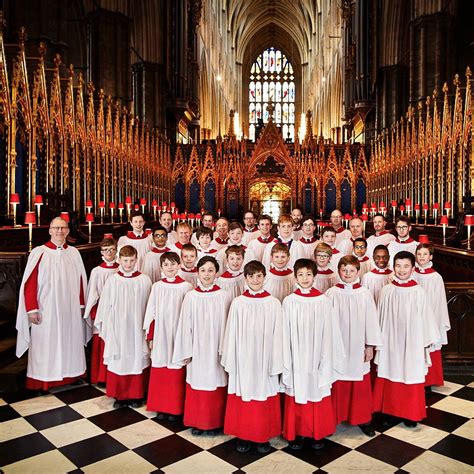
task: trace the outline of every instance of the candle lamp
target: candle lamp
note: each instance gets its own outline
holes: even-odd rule
[[[405,207],[407,212],[407,216],[410,217],[411,213],[411,209],[412,203],[411,199],[407,198],[405,201]]]
[[[25,224],[27,224],[29,228],[29,252],[33,251],[32,250],[32,245],[33,227],[36,223],[36,215],[35,211],[27,211],[25,214]]]
[[[144,198],[140,198],[140,204],[142,211],[143,215],[145,212],[145,207],[147,203],[146,199]]]
[[[201,213],[197,213],[195,216],[196,220],[196,223],[199,228],[201,224],[201,217],[202,217]]]
[[[396,215],[397,201],[392,199],[391,204],[393,216],[393,220],[395,223]]]
[[[364,214],[368,214],[368,205],[365,203],[363,203],[362,206],[362,212],[363,216]]]
[[[114,217],[115,203],[111,202],[109,204],[110,215],[111,217],[111,223],[115,222],[114,221]]]
[[[380,211],[383,215],[385,218],[386,214],[386,206],[385,202],[381,201],[383,202],[380,202],[380,207],[379,205]]]
[[[60,218],[62,219],[69,224],[70,220],[70,217],[68,212],[64,211],[60,213]]]
[[[443,216],[440,217],[440,223],[443,227],[443,244],[445,247],[446,243],[446,228],[449,223],[449,221],[448,217],[443,215]]]
[[[194,215],[194,213],[190,213],[188,216],[188,217],[191,222],[191,227],[194,228],[195,213]]]
[[[371,218],[373,219],[377,211],[377,207],[375,203],[371,203],[370,212],[371,210]]]
[[[104,233],[103,239],[109,238],[111,239],[113,238],[113,234],[111,233]]]
[[[152,203],[153,213],[154,219],[156,222],[157,218],[157,212],[158,204],[157,200],[153,200]]]
[[[118,207],[119,215],[119,220],[121,224],[123,222],[122,217],[123,216],[124,204],[120,202],[117,207]]]
[[[162,203],[162,208],[163,212],[166,212],[167,210],[167,203],[168,202],[164,201]]]
[[[433,206],[433,211],[434,225],[438,224],[437,223],[437,220],[439,208],[439,203],[434,203]]]
[[[468,214],[464,216],[464,225],[468,226],[467,227],[467,250],[471,250],[470,242],[471,236],[471,226],[474,225],[474,215],[472,215]]]
[[[103,221],[105,209],[105,201],[101,201],[99,202],[100,218],[100,223],[103,224]]]
[[[85,204],[86,209],[86,213],[91,213],[92,211],[93,205],[92,200],[86,200],[86,206]]]
[[[418,224],[419,217],[420,213],[420,204],[415,204],[414,208],[415,212],[416,220],[416,224]]]
[[[427,225],[427,220],[429,208],[429,205],[426,203],[424,203],[423,206],[424,220],[424,224]]]
[[[19,194],[15,193],[12,193],[10,196],[10,202],[13,208],[13,227],[17,227],[16,216],[17,218],[17,207],[20,203],[20,199]]]
[[[125,203],[127,215],[127,220],[130,220],[130,216],[132,204],[132,200],[131,196],[127,196],[125,199]]]
[[[170,207],[171,207],[171,211],[174,212],[176,208],[175,202],[171,202]]]
[[[401,214],[403,217],[405,210],[405,206],[403,205],[401,205],[399,209],[400,209]]]
[[[418,242],[421,244],[429,244],[429,236],[425,234],[420,234],[418,237]]]
[[[450,214],[452,209],[452,206],[450,202],[445,202],[444,206],[445,212],[446,210],[446,215],[448,218],[448,219],[450,218]]]
[[[186,213],[181,213],[180,216],[181,223],[182,222],[186,221]]]
[[[343,220],[344,222],[345,228],[348,229],[349,222],[351,218],[351,215],[347,213],[344,216]]]
[[[93,213],[87,213],[86,217],[86,221],[88,224],[89,242],[90,243],[91,243],[92,225],[92,224],[94,221],[94,217]]]
[[[134,206],[134,211],[139,211],[139,206],[140,205],[136,204]]]
[[[37,225],[40,226],[40,216],[41,206],[44,204],[42,195],[36,195],[35,197],[34,204],[36,208],[37,214]]]

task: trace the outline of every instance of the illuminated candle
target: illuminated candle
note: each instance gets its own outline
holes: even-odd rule
[[[123,216],[124,204],[120,202],[117,207],[118,207],[119,215],[119,220],[121,224],[123,222],[122,217]]]
[[[404,215],[405,207],[404,205],[401,205],[400,208],[399,207],[402,216]]]
[[[446,215],[448,218],[449,220],[450,214],[452,207],[450,202],[445,202],[444,206],[445,212],[446,210]]]
[[[343,221],[344,219],[345,228],[348,229],[349,222],[351,218],[351,215],[347,213],[344,216]]]
[[[15,193],[14,193],[10,195],[10,202],[13,208],[13,227],[17,227],[16,218],[16,213],[17,215],[16,209],[20,202],[19,194]]]
[[[86,221],[88,224],[89,239],[89,243],[91,243],[92,224],[94,221],[94,217],[93,213],[87,213],[86,217]]]
[[[171,202],[171,211],[174,212],[176,207],[175,202]]]
[[[197,222],[197,223],[198,228],[201,224],[201,217],[202,217],[201,213],[197,213],[195,217]]]
[[[418,222],[420,211],[420,204],[415,204],[414,208],[415,212],[416,220],[416,224],[418,224]]]
[[[92,212],[93,205],[92,200],[87,200],[85,205],[86,209],[87,214]]]
[[[446,245],[446,228],[449,223],[449,221],[448,217],[443,215],[440,219],[440,223],[443,227],[443,245]]]
[[[140,200],[140,204],[142,211],[143,215],[145,212],[145,207],[147,202],[145,198],[141,198]]]
[[[157,200],[153,200],[152,203],[153,213],[154,219],[156,222],[156,218],[157,212],[158,204]]]
[[[395,223],[396,214],[397,202],[396,200],[392,200],[391,203],[392,210],[393,216],[393,220]]]
[[[427,220],[429,208],[429,205],[426,203],[423,204],[424,220],[424,224],[427,225]]]
[[[474,225],[474,215],[469,215],[469,214],[464,216],[464,225],[468,226],[467,227],[467,250],[469,250],[471,249],[470,245],[471,231],[471,226]]]
[[[109,207],[111,218],[111,223],[113,223],[114,219],[114,213],[115,207],[115,203],[111,202],[109,203]]]
[[[131,196],[127,196],[125,200],[125,204],[127,211],[127,219],[130,220],[130,215],[132,203],[132,199]]]
[[[35,197],[34,204],[36,208],[37,214],[37,225],[40,226],[40,215],[41,207],[44,203],[43,202],[43,196],[41,195],[36,195]]]
[[[29,228],[29,252],[33,251],[32,250],[32,245],[33,227],[36,223],[36,215],[34,211],[27,211],[25,214],[25,224],[27,224]]]
[[[105,201],[101,201],[99,202],[100,218],[100,223],[103,224],[103,220],[105,211]]]
[[[380,202],[380,207],[379,205],[380,211],[383,215],[384,216],[386,216],[386,206],[385,202],[381,201],[383,202]]]
[[[405,201],[405,206],[407,211],[407,215],[410,216],[411,214],[411,209],[412,203],[411,199],[407,198]]]

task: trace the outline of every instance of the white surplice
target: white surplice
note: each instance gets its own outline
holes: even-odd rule
[[[146,275],[136,272],[132,274],[124,274],[120,270],[107,280],[101,295],[95,321],[95,325],[105,343],[104,352],[104,363],[111,372],[118,375],[124,375],[141,374],[144,369],[149,366],[149,352],[143,327],[146,306],[152,284],[150,278]]]
[[[186,281],[191,284],[194,289],[197,285],[198,277],[198,272],[196,266],[192,269],[188,269],[183,266],[181,266],[178,272],[178,275]]]
[[[343,241],[348,239],[351,237],[351,233],[349,229],[345,229],[344,227],[340,227],[336,232],[336,241],[335,243],[336,247]]]
[[[393,263],[394,257],[398,252],[403,251],[407,251],[416,256],[416,249],[418,245],[417,241],[410,237],[407,238],[401,241],[398,237],[397,239],[391,241],[387,246],[389,253],[390,258],[389,261],[389,267],[393,269]]]
[[[187,293],[182,304],[179,322],[177,330],[173,358],[173,363],[182,366],[186,365],[187,360],[191,359],[186,368],[186,381],[194,390],[212,391],[227,385],[227,375],[221,365],[219,350],[223,340],[231,298],[230,294],[216,286],[206,291],[199,285],[196,289]]]
[[[283,369],[282,332],[282,318],[281,303],[267,292],[263,291],[256,295],[247,289],[243,294],[233,301],[229,311],[229,317],[222,348],[222,364],[229,375],[228,393],[237,395],[244,401],[250,401],[255,400],[264,401],[278,393],[280,388],[279,377]]]
[[[378,235],[372,235],[367,238],[367,255],[373,258],[373,252],[376,246],[381,245],[388,246],[389,243],[393,241],[396,237],[388,231],[383,231]]]
[[[377,306],[381,291],[384,286],[390,283],[393,276],[393,271],[388,268],[381,270],[377,267],[375,267],[369,272],[363,275],[361,282],[362,286],[368,288],[372,295]]]
[[[343,373],[338,379],[350,381],[360,381],[370,370],[370,362],[364,362],[364,352],[366,346],[380,346],[382,341],[376,306],[372,296],[368,289],[357,283],[351,284],[340,283],[326,291],[326,295],[332,302],[338,319],[346,356]]]
[[[248,246],[251,241],[258,238],[261,234],[261,233],[256,227],[255,229],[257,230],[250,231],[244,230],[243,234],[242,241],[244,245]]]
[[[440,336],[432,308],[428,302],[425,290],[413,280],[400,286],[400,282],[395,280],[390,284],[386,285],[382,290],[379,301],[379,312],[383,343],[382,347],[377,348],[375,361],[378,366],[378,377],[401,383],[410,384],[424,383],[426,374],[431,363],[429,353],[432,346],[439,341]]]
[[[128,232],[127,235],[120,237],[117,244],[118,253],[122,247],[129,245],[133,247],[137,250],[137,260],[136,270],[141,272],[143,268],[144,259],[146,254],[151,250],[152,246],[152,239],[151,235],[146,235],[145,232],[139,236],[133,232]]]
[[[226,251],[229,246],[236,245],[241,247],[245,250],[243,265],[251,261],[255,260],[255,256],[252,250],[242,243],[238,244],[234,244],[230,242],[227,246],[220,249],[214,256],[219,264],[219,274],[223,273],[227,267],[227,260]]]
[[[318,267],[316,276],[314,280],[313,287],[317,289],[319,292],[324,293],[330,288],[334,286],[338,282],[338,278],[337,274],[329,268],[322,268]]]
[[[254,239],[249,242],[248,247],[254,254],[256,260],[262,262],[264,252],[267,246],[278,242],[277,240],[270,236],[266,239],[261,236],[257,237],[259,238]]]
[[[265,280],[264,287],[271,295],[275,297],[281,302],[282,302],[284,298],[292,293],[295,289],[295,279],[294,275],[293,270],[287,268],[283,270],[278,270],[272,267],[267,273]]]
[[[233,299],[241,295],[245,288],[245,277],[242,270],[234,272],[228,269],[217,279],[217,285],[230,294]]]
[[[161,279],[161,268],[160,259],[163,253],[170,251],[168,245],[162,248],[158,248],[154,245],[153,245],[150,252],[146,253],[144,258],[143,269],[143,273],[149,276],[153,284]]]
[[[305,258],[305,254],[302,243],[293,239],[285,240],[281,239],[277,239],[275,244],[281,242],[288,246],[290,255],[290,260],[288,264],[289,267],[293,268],[296,261],[301,258]],[[274,245],[271,244],[266,247],[262,258],[262,262],[264,266],[269,270],[271,266],[271,251]]]
[[[321,241],[315,238],[307,239],[303,237],[300,237],[299,241],[302,245],[304,256],[303,258],[306,258],[314,261],[315,260],[314,253],[316,247],[320,242]]]
[[[146,309],[143,328],[147,334],[153,321],[154,321],[153,347],[151,353],[151,365],[158,368],[162,367],[166,367],[170,369],[176,369],[182,367],[172,362],[176,334],[182,303],[186,294],[193,289],[191,284],[185,281],[177,275],[174,279],[164,278],[153,285],[151,291]]]

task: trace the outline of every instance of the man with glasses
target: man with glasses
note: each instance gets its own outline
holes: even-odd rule
[[[77,249],[66,244],[66,238],[69,233],[68,223],[61,218],[54,218],[49,229],[51,240],[44,245],[34,248],[28,259],[20,290],[16,327],[18,332],[16,354],[19,358],[28,350],[28,360],[26,388],[43,392],[55,387],[76,382],[86,374],[86,363],[84,347],[92,334],[83,317],[87,279],[81,256]]]
[[[314,235],[314,232],[316,228],[314,219],[310,216],[306,216],[302,219],[301,232],[299,242],[301,242],[304,249],[304,258],[310,259],[310,260],[314,258],[314,251],[316,247],[318,240]]]
[[[367,255],[371,258],[375,248],[379,245],[383,245],[387,246],[391,241],[395,240],[395,236],[385,229],[387,221],[384,215],[380,213],[376,213],[373,219],[373,225],[375,234],[367,238]]]
[[[251,211],[245,211],[243,218],[244,223],[243,236],[242,240],[244,245],[248,245],[251,241],[259,237],[260,233],[257,224],[257,220],[255,214]]]
[[[407,251],[411,253],[415,256],[418,243],[417,241],[410,237],[411,225],[410,219],[406,216],[399,216],[396,220],[395,224],[395,228],[397,236],[393,241],[389,243],[388,247],[390,258],[389,267],[393,269],[393,261],[394,257],[398,252],[403,251]]]
[[[351,232],[347,229],[342,226],[342,214],[340,210],[336,209],[331,213],[330,218],[331,226],[335,229],[336,233],[336,248],[344,240],[351,238]]]
[[[143,273],[149,276],[153,284],[161,279],[161,269],[160,258],[163,253],[171,251],[167,244],[167,232],[165,228],[161,226],[158,226],[153,229],[152,235],[153,241],[151,251],[145,255],[143,267]]]

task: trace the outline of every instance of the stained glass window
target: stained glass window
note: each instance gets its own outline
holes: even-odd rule
[[[263,123],[267,123],[269,117],[267,106],[271,103],[274,108],[273,117],[275,124],[282,128],[283,139],[290,138],[293,142],[295,130],[295,80],[293,68],[287,57],[280,51],[273,48],[269,48],[260,54],[251,68],[249,87],[249,138],[255,141],[255,133],[259,120],[263,118]]]

